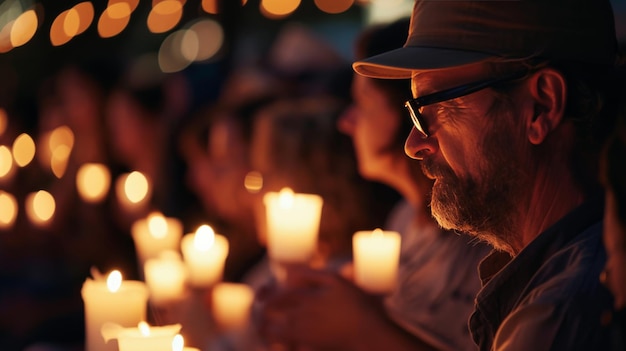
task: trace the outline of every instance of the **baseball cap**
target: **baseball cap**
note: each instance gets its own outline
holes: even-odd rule
[[[353,68],[358,74],[375,78],[410,78],[412,71],[450,68],[492,59],[515,60],[534,58],[581,61],[595,64],[614,65],[617,59],[617,42],[612,8],[609,0],[485,0],[479,1],[417,0],[413,9],[407,41],[403,47],[361,60],[353,63]]]

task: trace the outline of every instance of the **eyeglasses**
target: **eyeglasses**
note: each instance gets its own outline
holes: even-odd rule
[[[520,78],[527,74],[527,71],[523,71],[502,77],[484,80],[467,84],[437,92],[409,100],[405,102],[405,106],[408,110],[414,125],[421,134],[423,138],[429,137],[428,125],[420,111],[422,107],[468,95],[491,86],[504,82]]]

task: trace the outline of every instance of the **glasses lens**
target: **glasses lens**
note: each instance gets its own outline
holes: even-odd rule
[[[428,137],[428,135],[425,130],[424,128],[423,119],[419,111],[419,108],[412,106],[412,101],[407,101],[405,104],[413,123],[416,129],[421,133],[424,138]]]

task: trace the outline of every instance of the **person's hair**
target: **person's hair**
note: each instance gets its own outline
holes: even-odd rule
[[[350,251],[352,234],[358,230],[367,230],[382,226],[389,211],[397,199],[378,190],[373,182],[365,180],[358,172],[356,157],[351,139],[336,128],[336,123],[341,111],[345,107],[343,101],[332,98],[317,97],[309,98],[287,98],[269,105],[260,111],[255,130],[265,130],[267,134],[259,134],[253,146],[254,159],[262,169],[257,169],[263,174],[263,187],[269,191],[276,191],[283,187],[289,187],[296,192],[319,194],[324,200],[320,230],[320,239],[325,243],[330,243],[331,251]]]
[[[355,58],[358,60],[373,56],[402,47],[406,40],[409,28],[410,18],[405,17],[388,24],[383,24],[373,25],[364,30],[357,38],[355,44]],[[369,78],[375,86],[381,90],[385,95],[391,107],[395,109],[399,115],[408,116],[401,119],[401,124],[396,133],[393,144],[389,148],[396,149],[403,149],[406,138],[413,125],[404,106],[405,102],[412,98],[411,85],[410,79],[383,79]]]
[[[576,135],[570,157],[570,167],[575,179],[588,196],[596,192],[600,189],[597,179],[599,169],[598,164],[598,156],[614,125],[621,101],[625,93],[626,81],[623,66],[594,65],[571,61],[547,61],[539,59],[532,59],[526,61],[513,63],[495,64],[492,67],[495,74],[525,69],[530,72],[545,67],[550,67],[560,72],[566,81],[567,97],[564,115],[564,121],[573,123]],[[494,87],[495,90],[506,98],[506,93],[514,83]]]

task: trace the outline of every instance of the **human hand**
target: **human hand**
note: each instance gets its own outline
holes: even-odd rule
[[[384,311],[380,297],[369,295],[344,278],[334,273],[299,266],[297,267],[288,267],[287,280],[281,287],[265,293],[259,315],[259,333],[269,343],[280,343],[284,345],[302,345],[315,348],[349,350],[357,348],[368,335],[368,331],[374,330],[388,321]]]

